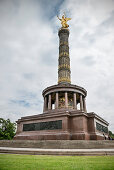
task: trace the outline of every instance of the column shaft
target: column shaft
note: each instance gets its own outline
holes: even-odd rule
[[[51,109],[51,94],[49,94],[48,101],[48,109]]]
[[[46,111],[47,109],[47,97],[45,95],[44,100],[44,107],[43,111]]]
[[[83,104],[82,95],[80,95],[80,110],[83,111]]]
[[[56,92],[56,98],[55,107],[57,110],[58,106],[58,92]]]
[[[77,104],[76,97],[76,93],[73,94],[74,98],[74,109],[77,109]]]
[[[87,112],[86,105],[85,96],[83,99],[84,111]]]
[[[68,95],[66,91],[65,94],[65,107],[68,108]]]

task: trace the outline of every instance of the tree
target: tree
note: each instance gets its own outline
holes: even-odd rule
[[[11,140],[15,135],[16,127],[16,123],[11,123],[10,119],[4,120],[6,119],[0,118],[0,140],[6,139]]]
[[[114,135],[110,130],[109,132],[109,136],[113,139],[114,139]]]

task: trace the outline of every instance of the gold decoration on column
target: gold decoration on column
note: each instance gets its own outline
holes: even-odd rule
[[[70,55],[66,52],[61,52],[59,55],[59,57],[66,56],[68,57]]]
[[[67,64],[63,64],[58,66],[59,70],[61,68],[66,68],[70,70],[70,66]]]
[[[58,83],[62,82],[66,82],[71,83],[70,79],[66,78],[59,78],[58,81]]]

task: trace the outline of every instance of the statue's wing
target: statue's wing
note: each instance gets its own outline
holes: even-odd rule
[[[66,21],[71,20],[71,18],[65,18]]]

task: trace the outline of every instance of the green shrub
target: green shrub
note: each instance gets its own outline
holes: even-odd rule
[[[0,118],[0,140],[4,140],[5,139],[10,140],[14,137],[16,128],[16,123],[13,123],[9,120],[11,119],[4,120],[6,119]]]

